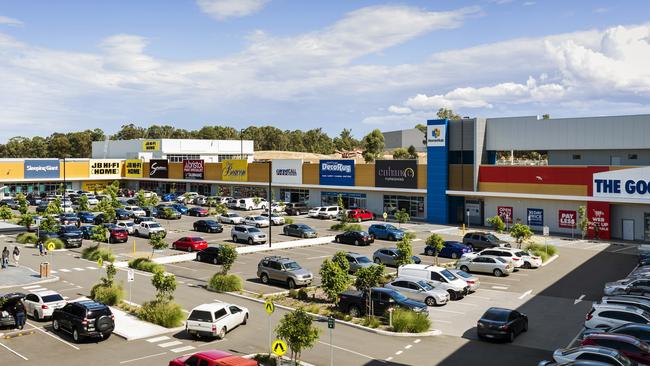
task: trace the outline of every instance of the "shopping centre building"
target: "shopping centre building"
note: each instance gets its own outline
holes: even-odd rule
[[[346,159],[311,161],[288,159],[253,161],[253,141],[172,140],[136,140],[93,143],[93,159],[0,159],[0,183],[6,193],[41,191],[53,191],[63,182],[71,189],[100,190],[113,180],[120,180],[125,187],[161,192],[180,191],[195,191],[203,194],[239,197],[268,196],[269,177],[271,181],[271,198],[291,202],[305,202],[311,206],[335,204],[340,194],[346,206],[366,208],[378,214],[404,209],[415,219],[436,223],[485,225],[488,218],[499,215],[508,223],[523,222],[540,231],[546,225],[552,233],[577,234],[578,207],[585,206],[590,225],[589,236],[650,242],[650,115],[541,119],[536,117],[486,118],[467,118],[459,121],[429,120],[426,137],[427,164],[419,164],[414,160],[379,160],[372,164],[365,164]],[[516,160],[518,156],[536,157]]]

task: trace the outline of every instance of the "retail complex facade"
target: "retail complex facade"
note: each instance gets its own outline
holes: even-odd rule
[[[581,118],[540,119],[536,117],[486,118],[467,118],[459,121],[429,120],[426,136],[427,164],[419,164],[414,160],[379,160],[372,164],[360,164],[345,159],[308,162],[295,159],[281,159],[264,162],[251,161],[253,141],[226,141],[196,140],[201,144],[189,144],[181,140],[146,140],[112,141],[93,144],[93,159],[0,159],[0,183],[6,193],[55,190],[64,180],[70,189],[99,190],[112,180],[120,180],[125,187],[161,192],[194,191],[207,195],[242,197],[256,196],[267,197],[270,178],[272,199],[290,202],[304,202],[312,206],[335,204],[340,194],[346,206],[366,208],[378,214],[404,209],[414,218],[434,223],[464,223],[485,225],[488,218],[499,214],[507,223],[523,222],[538,230],[546,225],[554,233],[575,234],[579,207],[585,206],[590,224],[589,235],[601,238],[650,241],[650,115]],[[540,152],[545,160],[518,161],[497,159],[501,152]]]

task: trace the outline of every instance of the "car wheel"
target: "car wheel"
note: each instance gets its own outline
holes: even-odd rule
[[[262,274],[260,277],[260,279],[263,284],[267,284],[269,283],[269,279],[267,274]]]
[[[337,235],[334,240],[334,242],[339,243],[339,239]]]
[[[522,268],[527,269],[531,269],[532,267],[531,263],[527,261],[525,261],[522,267]]]
[[[253,244],[253,239],[251,238],[248,239],[248,244],[251,245]]]
[[[515,337],[514,332],[515,331],[512,331],[508,333],[508,337],[507,340],[510,344],[511,343],[513,342]]]
[[[110,338],[110,337],[112,333],[110,332],[106,333],[104,333],[102,334],[102,338],[105,340],[109,338]]]
[[[190,246],[188,246],[187,250],[188,252],[192,252],[193,250],[194,249]]]
[[[450,296],[450,300],[454,301],[458,299],[458,297],[457,293],[451,290],[448,290],[448,292]]]
[[[35,321],[40,321],[40,317],[37,310],[34,310],[33,317]]]
[[[427,249],[426,251],[425,249],[425,254],[429,256],[433,256],[434,255],[434,251],[431,249]]]
[[[177,250],[176,244],[174,242],[172,245],[172,249],[175,250]]]
[[[453,259],[457,259],[458,258],[458,254],[454,252],[454,253],[451,254],[451,258]]]
[[[495,277],[501,277],[503,274],[503,272],[499,269],[494,269],[493,273]]]
[[[248,314],[245,314],[244,318],[242,322],[242,325],[246,325],[248,320]]]
[[[213,258],[212,264],[213,263],[215,265],[219,264],[218,263],[218,259],[217,258]]]
[[[376,239],[376,235],[373,233],[371,233],[370,236],[374,241]]]
[[[259,228],[262,226],[260,224],[256,224],[256,227]]]
[[[237,237],[238,236],[233,236],[232,239],[233,242],[237,243],[238,242]]]
[[[437,305],[435,299],[432,297],[427,297],[425,300],[426,305],[429,306],[433,306]]]
[[[348,311],[350,316],[354,317],[355,318],[359,317],[361,314],[361,313],[358,307],[354,305],[353,305],[351,306],[350,306]]]
[[[197,261],[202,262],[202,258],[200,254],[199,256],[197,253],[196,259]]]
[[[304,234],[301,234],[302,239],[303,238],[307,238],[307,237],[306,233],[302,233]]]
[[[79,343],[80,339],[80,337],[79,333],[77,329],[74,329],[72,334],[73,340],[76,342],[74,343]]]
[[[524,323],[524,325],[522,331],[523,332],[527,332],[528,330],[528,323],[527,319]]]
[[[469,273],[469,270],[467,266],[464,265],[460,267],[460,270],[465,272]]]
[[[195,226],[193,227],[194,231],[199,231],[197,226]]]
[[[374,258],[374,263],[379,264],[381,264],[381,262],[380,258]]]
[[[289,289],[295,289],[296,285],[294,280],[292,279],[288,279],[287,284]]]
[[[357,240],[355,240],[354,244],[355,246],[359,246],[359,241]]]
[[[387,240],[392,241],[396,240],[395,239],[395,236],[391,234],[389,236],[388,234]]]
[[[223,327],[217,335],[217,339],[223,339],[225,337],[226,333],[227,332],[226,327]]]

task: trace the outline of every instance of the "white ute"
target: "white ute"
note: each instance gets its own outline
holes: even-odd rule
[[[163,237],[166,236],[166,232],[164,228],[158,222],[152,221],[144,221],[139,224],[135,229],[135,234],[138,236],[146,237],[150,238],[154,234],[162,233]]]
[[[188,334],[194,338],[206,337],[211,338],[223,339],[227,332],[240,325],[246,325],[249,316],[249,312],[247,308],[238,305],[223,303],[211,303],[200,305],[192,310],[186,322],[186,330]]]

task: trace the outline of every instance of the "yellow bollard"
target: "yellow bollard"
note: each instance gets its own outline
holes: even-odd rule
[[[463,222],[462,227],[462,234],[464,237],[465,233],[465,225]]]

